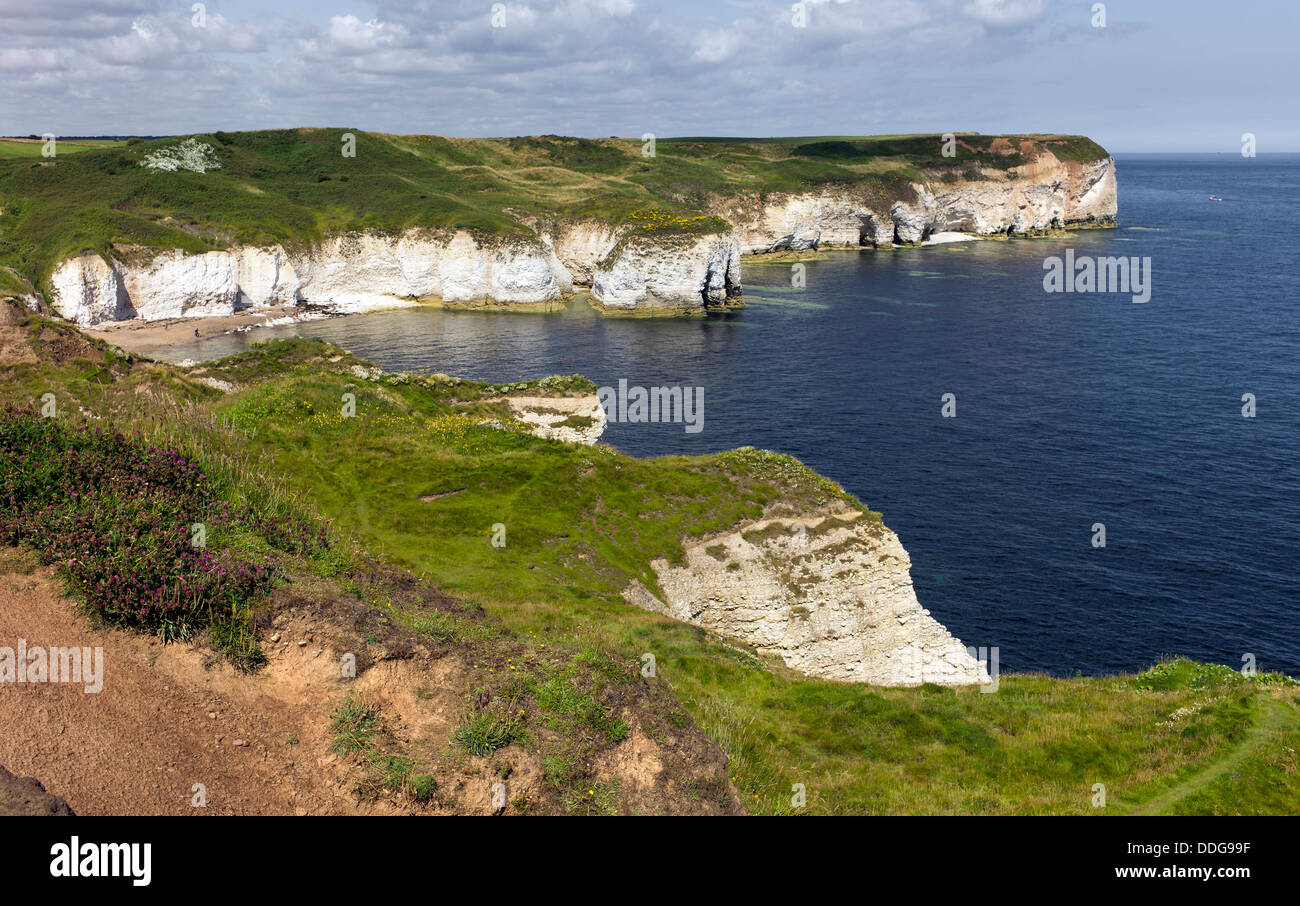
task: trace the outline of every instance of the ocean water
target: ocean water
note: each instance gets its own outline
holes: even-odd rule
[[[703,431],[689,435],[680,424],[612,425],[605,439],[634,456],[715,451],[748,444],[796,455],[882,513],[910,552],[918,599],[965,644],[999,647],[1002,670],[1097,674],[1142,669],[1165,655],[1183,654],[1239,667],[1249,653],[1261,668],[1300,674],[1300,273],[1293,219],[1300,206],[1300,156],[1131,155],[1119,157],[1120,226],[1059,240],[993,241],[889,252],[836,252],[806,265],[806,287],[792,287],[790,266],[744,266],[747,307],[735,315],[701,321],[604,319],[580,303],[550,315],[398,310],[204,340],[172,351],[177,358],[226,354],[254,340],[293,333],[325,337],[390,370],[423,368],[498,381],[580,372],[603,384],[705,387]],[[1120,294],[1048,294],[1043,289],[1044,259],[1072,248],[1077,256],[1149,256],[1153,294],[1145,305]],[[956,418],[941,417],[941,396],[956,397]],[[1256,417],[1241,414],[1245,393],[1256,395]],[[1093,547],[1095,522],[1105,524],[1106,547]]]

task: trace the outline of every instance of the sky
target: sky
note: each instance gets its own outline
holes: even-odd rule
[[[531,0],[499,3],[488,0],[293,0],[281,4],[222,0],[0,0],[0,135],[168,134],[301,126],[466,136],[553,134],[592,136],[819,135],[962,132],[1087,134],[1113,152],[1240,151],[1243,133],[1253,133],[1259,153],[1300,151],[1300,70],[1295,43],[1300,33],[1300,4],[1292,0],[846,0]]]

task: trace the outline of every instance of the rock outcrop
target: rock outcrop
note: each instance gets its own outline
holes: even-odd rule
[[[617,244],[599,264],[592,283],[591,297],[608,310],[662,311],[667,310],[699,310],[726,305],[740,296],[740,251],[734,235],[637,234],[633,233]]]
[[[551,397],[541,396],[532,397],[512,396],[504,398],[517,420],[530,426],[530,433],[541,438],[588,445],[597,443],[607,427],[607,417],[598,397],[593,394],[584,396]]]
[[[75,814],[66,802],[60,797],[49,793],[39,781],[31,777],[19,777],[0,765],[0,817],[27,816],[71,816]]]
[[[652,562],[663,597],[659,598],[635,579],[623,594],[628,602],[713,631],[749,645],[760,653],[777,655],[791,668],[816,677],[889,686],[911,686],[923,683],[966,685],[992,682],[986,668],[917,602],[910,575],[910,558],[895,534],[878,522],[856,511],[794,519],[765,519],[726,533],[686,542],[684,562],[674,564],[662,559]]]
[[[1113,224],[1117,210],[1115,167],[1111,157],[1088,163],[1060,160],[1045,148],[1032,160],[1014,169],[985,168],[953,182],[934,177],[900,188],[895,197],[884,196],[874,187],[828,187],[815,192],[741,196],[713,201],[713,213],[734,224],[741,252],[747,254],[825,247],[883,247],[921,243],[933,232],[963,232],[979,235],[1032,235],[1053,229]]]
[[[1045,148],[1019,167],[934,174],[886,193],[877,185],[837,186],[799,193],[744,194],[709,199],[704,212],[732,224],[730,230],[700,233],[645,230],[631,223],[611,223],[592,218],[547,223],[520,215],[521,235],[491,238],[463,230],[443,233],[412,230],[396,236],[366,232],[334,235],[308,248],[240,247],[197,254],[168,251],[150,258],[143,250],[132,250],[129,263],[86,252],[59,263],[48,280],[52,306],[63,316],[84,325],[135,318],[146,320],[232,314],[246,308],[283,303],[310,303],[346,313],[434,300],[450,304],[537,304],[562,300],[578,287],[589,287],[593,301],[609,312],[696,313],[740,304],[742,254],[838,247],[886,247],[924,242],[932,233],[1031,235],[1055,229],[1114,223],[1116,211],[1114,160],[1061,161]]]
[[[556,223],[528,223],[562,263],[576,285],[591,286],[601,263],[613,249],[620,237],[620,229],[614,224],[592,218],[564,221]]]

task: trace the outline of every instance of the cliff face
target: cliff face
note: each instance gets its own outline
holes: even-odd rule
[[[614,248],[598,265],[592,283],[591,296],[606,309],[651,311],[662,310],[695,310],[724,305],[740,295],[740,250],[734,235],[677,235],[633,234]]]
[[[687,543],[681,565],[658,559],[652,564],[664,596],[661,600],[635,580],[623,594],[629,603],[688,622],[751,645],[761,653],[778,655],[792,669],[823,678],[891,686],[908,686],[928,682],[952,686],[991,682],[986,669],[917,601],[910,576],[910,560],[896,535],[878,523],[867,521],[859,512],[794,519],[768,519],[726,533]]]
[[[64,261],[52,274],[53,305],[61,315],[84,325],[133,318],[145,320],[232,314],[245,308],[281,303],[313,302],[346,313],[436,299],[452,303],[534,303],[560,299],[574,287],[571,275],[548,246],[536,239],[481,240],[463,231],[444,237],[411,232],[395,237],[367,233],[338,235],[301,252],[291,252],[281,247],[240,247],[194,255],[171,251],[142,264],[110,263],[91,252]]]
[[[986,168],[956,179],[926,178],[886,194],[864,187],[826,187],[810,192],[712,197],[705,212],[729,222],[734,229],[723,233],[646,232],[628,224],[589,219],[544,223],[521,218],[533,235],[497,239],[459,230],[445,235],[411,231],[395,236],[367,233],[338,234],[302,251],[273,247],[242,247],[191,255],[171,251],[130,264],[86,252],[62,262],[50,276],[51,302],[61,315],[84,325],[135,318],[144,320],[230,314],[245,308],[280,303],[308,302],[347,312],[426,301],[510,304],[541,303],[562,299],[578,286],[589,286],[593,300],[608,311],[663,313],[696,312],[737,302],[741,294],[740,257],[744,254],[824,247],[879,247],[917,243],[937,232],[1026,235],[1057,228],[1113,223],[1116,212],[1115,164],[1109,157],[1089,163],[1059,160],[1047,150],[1013,170]]]
[[[1057,159],[1050,151],[1042,151],[1037,158],[1011,171],[986,168],[977,177],[956,180],[926,179],[901,189],[891,198],[851,187],[822,189],[816,192],[714,200],[714,213],[736,225],[737,242],[744,254],[813,248],[821,246],[875,247],[919,243],[934,232],[956,231],[980,235],[1003,234],[1027,235],[1056,228],[1114,223],[1117,207],[1114,159],[1108,158],[1085,164]]]

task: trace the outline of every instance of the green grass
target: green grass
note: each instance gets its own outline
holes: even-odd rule
[[[365,751],[371,746],[371,738],[378,728],[378,709],[373,705],[350,697],[331,714],[331,728],[335,734],[330,746],[332,751],[340,755],[350,755]]]
[[[973,161],[1005,169],[1021,160],[984,152],[992,138],[965,134],[957,159],[941,157],[939,136],[778,139],[662,139],[653,158],[642,157],[640,140],[540,137],[465,139],[368,133],[342,127],[203,134],[195,137],[212,147],[222,167],[204,173],[152,171],[139,165],[148,154],[180,144],[181,138],[62,146],[55,160],[39,159],[39,144],[0,141],[0,264],[41,286],[56,262],[86,249],[127,258],[143,249],[176,248],[195,253],[239,243],[281,243],[292,249],[348,229],[393,232],[414,228],[441,231],[467,229],[486,236],[532,236],[514,212],[542,219],[593,217],[609,223],[642,223],[634,213],[659,210],[658,231],[692,232],[725,230],[727,223],[700,214],[709,197],[806,190],[828,185],[852,186],[887,209],[890,199],[911,198],[910,184]],[[1082,137],[1045,136],[1028,139],[1072,159],[1104,158],[1105,151]],[[342,136],[356,135],[356,157],[344,157]]]
[[[33,293],[33,288],[27,280],[9,268],[0,267],[0,297],[22,297]]]
[[[995,695],[972,689],[881,689],[803,678],[695,628],[629,607],[618,592],[634,577],[655,588],[651,559],[681,557],[680,539],[728,528],[775,505],[799,512],[836,499],[854,503],[837,485],[782,455],[749,449],[711,456],[636,460],[605,449],[572,446],[489,429],[469,428],[449,434],[428,427],[452,410],[474,407],[474,385],[451,386],[424,378],[368,383],[305,365],[218,403],[219,413],[234,413],[271,393],[293,403],[247,424],[248,439],[322,509],[393,561],[423,574],[455,594],[474,599],[519,638],[584,645],[614,654],[513,674],[511,695],[531,695],[541,725],[571,741],[586,736],[617,741],[627,730],[584,685],[612,667],[655,653],[659,678],[731,758],[730,772],[748,809],[764,813],[789,813],[792,784],[806,784],[808,811],[820,813],[1123,813],[1153,802],[1166,811],[1188,807],[1181,793],[1167,804],[1161,798],[1238,748],[1269,712],[1284,718],[1258,754],[1257,799],[1233,803],[1224,784],[1194,787],[1200,810],[1278,810],[1287,796],[1264,792],[1264,779],[1290,756],[1278,749],[1299,724],[1289,681],[1271,674],[1247,680],[1228,667],[1173,660],[1136,677],[1074,678],[1005,675]],[[576,776],[584,754],[569,743],[545,754],[546,778],[584,799]],[[483,750],[500,730],[504,711],[467,715],[462,744]],[[345,386],[357,393],[357,419],[303,417],[298,410],[332,408]],[[438,619],[426,627],[434,637],[454,637],[460,630],[454,620]],[[490,527],[504,522],[509,540],[503,549],[490,544]],[[1108,788],[1107,809],[1091,807],[1095,783]]]
[[[237,669],[246,672],[254,672],[266,664],[268,660],[259,645],[251,612],[246,609],[217,620],[209,627],[209,644]]]
[[[833,482],[782,455],[748,448],[710,456],[635,460],[607,449],[573,446],[475,425],[475,418],[506,418],[495,398],[506,388],[432,374],[353,376],[355,360],[321,341],[279,341],[201,369],[246,387],[228,396],[196,388],[187,376],[162,366],[128,366],[110,348],[83,340],[83,347],[57,361],[2,368],[7,401],[54,387],[60,399],[146,430],[146,436],[199,451],[220,495],[266,508],[302,506],[333,518],[338,538],[359,538],[373,554],[428,578],[465,602],[447,611],[386,610],[433,646],[460,645],[483,671],[453,741],[463,757],[490,757],[517,745],[536,751],[545,779],[566,812],[603,813],[618,809],[618,790],[595,782],[593,765],[633,732],[623,716],[630,696],[650,691],[657,710],[642,731],[661,741],[695,720],[722,748],[745,807],[757,813],[790,813],[793,785],[806,786],[806,812],[843,814],[970,813],[983,814],[1288,813],[1300,806],[1296,753],[1300,738],[1297,686],[1274,673],[1247,678],[1229,667],[1172,659],[1136,676],[1092,677],[1003,676],[997,693],[945,688],[884,689],[810,679],[696,628],[627,606],[619,593],[633,577],[655,588],[651,559],[682,557],[681,539],[727,528],[773,508],[794,514],[836,501],[861,506]],[[359,761],[366,788],[432,796],[436,782],[386,736],[373,706],[353,700],[334,715],[335,749]],[[313,575],[335,576],[359,597],[387,609],[390,592],[351,574],[333,552],[298,565]],[[27,320],[34,345],[67,352],[77,332],[33,317]],[[528,394],[594,389],[580,377],[508,385]],[[657,679],[641,679],[637,667],[646,651],[657,660]],[[266,552],[255,538],[230,538],[242,553]],[[356,417],[339,414],[344,391],[356,394]],[[496,523],[507,526],[505,547],[490,543]],[[1092,806],[1096,783],[1108,790],[1105,809]],[[237,654],[241,636],[217,637]]]
[[[471,755],[486,756],[508,745],[521,735],[520,723],[516,717],[504,713],[501,709],[490,708],[484,710],[467,714],[453,735],[454,741]]]
[[[385,729],[377,706],[350,696],[331,715],[331,729],[334,735],[329,748],[338,755],[357,758],[362,768],[362,778],[356,785],[356,792],[363,796],[373,796],[382,791],[400,793],[417,802],[425,803],[432,799],[438,788],[437,779],[432,775],[418,772],[416,761],[401,751]]]
[[[21,138],[0,138],[0,158],[42,158],[45,142],[39,139]],[[69,140],[57,139],[55,147],[55,160],[59,156],[109,148],[126,143],[105,139],[87,139]]]

